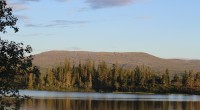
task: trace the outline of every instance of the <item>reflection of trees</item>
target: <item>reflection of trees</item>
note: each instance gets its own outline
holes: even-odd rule
[[[200,102],[180,102],[158,101],[109,101],[101,100],[103,101],[87,99],[86,100],[66,99],[28,99],[30,100],[26,100],[23,104],[23,108],[20,109],[25,110],[31,110],[35,109],[40,110],[198,110],[200,107]]]

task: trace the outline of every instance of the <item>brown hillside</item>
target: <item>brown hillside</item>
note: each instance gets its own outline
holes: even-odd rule
[[[148,66],[158,71],[163,72],[167,68],[171,71],[176,73],[181,72],[185,70],[192,70],[195,72],[200,71],[200,60],[190,60],[170,59],[164,59],[150,55],[150,54],[139,52],[127,52],[123,53],[113,52],[96,52],[76,51],[49,51],[39,54],[36,55],[35,54],[33,63],[38,66],[44,69],[45,68],[52,66],[56,64],[62,63],[66,58],[77,63],[80,61],[84,63],[86,61],[89,59],[94,61],[97,63],[100,61],[104,61],[110,64],[117,63],[122,66],[125,67],[131,68],[136,66],[137,65],[143,65]]]

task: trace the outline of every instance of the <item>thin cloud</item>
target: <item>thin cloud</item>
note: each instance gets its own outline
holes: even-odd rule
[[[55,0],[61,2],[65,2],[69,0]]]
[[[24,4],[22,5],[28,5],[25,3],[30,2],[38,2],[42,0],[7,0],[7,3],[10,4],[22,4],[20,5]]]
[[[51,22],[54,22],[52,23],[63,24],[84,24],[89,22],[87,21],[73,21],[59,20],[55,20]]]
[[[19,21],[23,23],[27,23],[30,22],[30,18],[26,15],[15,15],[18,19]]]
[[[28,7],[26,5],[17,3],[8,3],[8,7],[10,7],[15,11],[19,11],[28,9]]]
[[[67,48],[67,50],[74,51],[79,51],[84,50],[82,48],[78,47],[71,47]]]
[[[90,8],[86,7],[81,7],[83,8],[79,8],[77,11],[77,12],[81,12],[90,10]]]
[[[90,3],[89,4],[93,9],[104,8],[109,7],[122,6],[130,4],[134,1],[136,0],[86,0],[86,3]]]
[[[60,20],[55,20],[53,21],[49,22],[51,23],[45,24],[26,24],[26,27],[67,27],[72,25],[85,24],[89,22],[87,21],[74,21]]]
[[[42,25],[40,24],[27,24],[24,26],[29,27],[42,27]]]
[[[150,16],[137,16],[139,17],[135,17],[134,19],[141,20],[150,20],[154,18]]]
[[[24,37],[55,37],[53,35],[55,34],[48,33],[44,34],[46,33],[36,33],[32,32],[34,33],[21,34],[16,34],[18,35],[14,34],[8,34],[11,36]]]
[[[26,2],[38,2],[42,0],[19,0],[17,1]],[[60,2],[65,2],[69,0],[67,0],[54,0]]]
[[[24,20],[29,20],[30,18],[28,16],[24,15],[16,15],[17,18]]]
[[[39,2],[41,0],[21,0],[19,1],[26,2]]]

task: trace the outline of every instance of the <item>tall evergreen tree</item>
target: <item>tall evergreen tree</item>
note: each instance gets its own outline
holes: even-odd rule
[[[175,74],[171,82],[171,86],[172,85],[176,87],[180,87],[181,85],[181,80],[177,74]]]
[[[33,89],[33,85],[34,83],[33,80],[34,82],[34,78],[33,74],[29,74],[28,77],[28,89]]]
[[[162,75],[162,82],[165,87],[169,86],[170,82],[169,71],[170,70],[166,69],[165,74]]]
[[[200,87],[200,72],[198,72],[195,74],[194,81],[194,86],[196,87]]]
[[[141,86],[141,82],[142,76],[141,71],[138,65],[134,70],[134,72],[135,84],[138,88],[139,87]]]
[[[119,73],[117,72],[119,72],[119,68],[117,63],[115,63],[114,65],[113,63],[112,70],[112,84],[113,90],[118,90],[119,86],[119,82],[118,84],[117,79]]]

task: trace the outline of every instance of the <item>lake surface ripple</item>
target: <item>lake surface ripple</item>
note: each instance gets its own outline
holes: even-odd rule
[[[167,94],[163,95],[159,94],[126,94],[104,93],[95,93],[73,92],[68,92],[46,91],[37,91],[25,90],[21,90],[20,93],[22,95],[27,95],[32,97],[32,99],[28,99],[24,101],[21,105],[21,110],[200,110],[200,96],[198,95],[193,95],[173,94]]]

